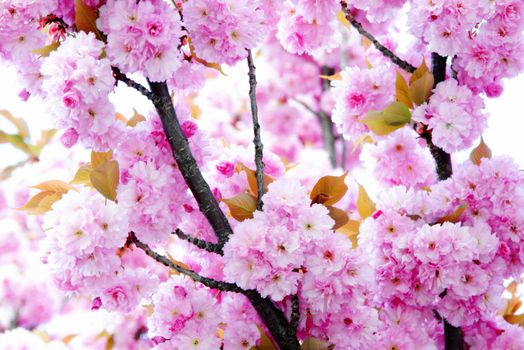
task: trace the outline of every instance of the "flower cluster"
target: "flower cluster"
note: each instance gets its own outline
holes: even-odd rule
[[[330,0],[297,0],[291,3],[286,3],[287,9],[281,16],[278,26],[277,36],[283,46],[288,52],[296,54],[302,54],[306,53],[313,54],[319,53],[333,49],[337,44],[339,40],[337,28],[337,23],[335,14],[339,7],[338,1]]]
[[[256,212],[253,219],[244,221],[237,225],[234,234],[224,248],[225,278],[246,289],[256,289],[264,296],[268,296],[277,301],[285,301],[289,295],[298,294],[301,308],[301,314],[306,315],[300,323],[300,331],[321,338],[326,338],[341,347],[358,347],[371,342],[373,333],[376,329],[377,316],[376,311],[366,305],[364,296],[372,278],[372,271],[367,268],[360,250],[354,250],[348,238],[332,231],[333,222],[324,206],[318,204],[310,205],[306,189],[297,182],[284,177],[270,184],[264,199],[265,204],[263,212]],[[344,337],[350,331],[354,337]]]
[[[485,92],[490,97],[497,97],[502,93],[501,79],[507,77],[513,77],[519,74],[524,67],[524,40],[521,33],[524,28],[524,5],[519,1],[512,0],[510,1],[497,1],[490,16],[480,27],[477,33],[464,43],[462,48],[455,61],[454,66],[458,73],[459,81],[467,85],[475,92]]]
[[[87,147],[100,151],[104,151],[115,146],[121,134],[121,128],[116,120],[114,107],[110,101],[108,95],[113,89],[115,81],[113,77],[109,60],[101,57],[104,44],[91,33],[87,34],[82,32],[73,37],[68,37],[57,50],[51,53],[43,62],[41,72],[44,77],[42,88],[46,91],[51,111],[56,119],[56,124],[59,128],[68,130],[67,144],[71,145],[78,139]]]
[[[413,119],[426,124],[431,131],[433,143],[441,148],[448,153],[466,149],[472,145],[475,140],[479,137],[487,126],[487,114],[483,113],[484,104],[482,98],[474,94],[467,86],[458,84],[456,80],[449,79],[438,84],[434,90],[429,102],[417,107],[413,113]]]
[[[367,151],[371,159],[371,163],[375,177],[381,184],[386,184],[390,186],[401,185],[418,189],[429,186],[436,182],[435,163],[423,140],[417,141],[415,132],[407,128],[401,128],[401,129],[381,139],[375,144],[365,146],[365,151]]]
[[[252,1],[248,3],[231,0],[192,0],[185,3],[183,7],[184,25],[188,30],[191,42],[197,55],[210,62],[225,63],[231,65],[248,56],[246,49],[255,48],[264,38],[266,33],[264,10],[260,0]]]
[[[393,71],[386,67],[381,66],[368,69],[362,69],[358,67],[354,67],[346,68],[341,74],[342,80],[333,82],[333,97],[335,101],[335,106],[332,116],[333,121],[342,132],[345,139],[357,138],[369,129],[364,124],[359,122],[366,114],[369,110],[379,110],[385,108],[389,102],[393,101],[394,85],[394,78]]]
[[[176,9],[164,1],[158,0],[135,1],[131,0],[120,1],[110,0],[100,10],[100,17],[97,22],[98,27],[107,34],[107,55],[113,65],[119,68],[125,73],[141,72],[152,81],[162,81],[171,78],[181,63],[178,50],[179,40],[182,35],[181,29],[182,25]]]
[[[470,36],[475,29],[483,19],[487,16],[490,11],[490,2],[486,1],[468,0],[445,0],[434,2],[414,1],[409,14],[410,19],[409,24],[411,31],[414,35],[421,39],[431,52],[436,52],[442,56],[454,56],[463,50],[465,44],[470,40]]]
[[[171,276],[169,280],[161,284],[152,298],[154,309],[152,316],[148,320],[149,331],[157,345],[156,349],[220,349],[221,341],[216,334],[221,320],[217,315],[219,310],[211,290],[205,287],[196,286],[195,282],[186,277],[178,276]]]
[[[373,23],[377,23],[383,22],[392,18],[396,12],[406,3],[406,0],[368,0],[366,1],[350,0],[348,4],[360,10],[365,11],[367,19]]]

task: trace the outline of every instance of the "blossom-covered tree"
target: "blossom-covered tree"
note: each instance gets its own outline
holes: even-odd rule
[[[514,282],[509,303],[502,298],[507,279],[519,280],[524,268],[524,175],[509,157],[493,157],[481,137],[489,122],[483,100],[500,96],[504,81],[524,71],[524,2],[520,0],[386,0],[251,0],[54,0],[48,1],[10,0],[0,2],[0,58],[15,68],[24,87],[19,98],[44,101],[55,127],[35,142],[25,121],[3,110],[2,114],[18,128],[14,134],[0,131],[0,143],[9,143],[27,153],[27,159],[3,169],[0,190],[0,216],[7,230],[0,232],[0,307],[9,316],[0,318],[1,349],[282,349],[524,349],[524,334]],[[108,311],[110,328],[73,334],[51,324]],[[359,170],[376,180],[377,192],[371,197],[356,179]],[[117,111],[115,99],[127,93],[125,104],[148,111],[127,116]],[[33,190],[12,185],[23,171],[32,173]],[[461,162],[450,155],[474,147],[469,160]],[[56,131],[61,144],[51,140]]]

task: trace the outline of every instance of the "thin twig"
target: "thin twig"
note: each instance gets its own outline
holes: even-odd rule
[[[176,231],[172,233],[182,240],[184,240],[192,244],[201,249],[214,253],[221,255],[223,254],[223,251],[221,247],[217,244],[213,243],[193,237],[184,233],[181,229],[176,229]]]
[[[116,67],[112,67],[113,74],[116,80],[124,83],[128,86],[136,90],[150,100],[154,99],[153,98],[153,95],[151,91],[149,91],[146,87],[135,81],[129,78],[124,74]]]
[[[253,141],[255,148],[256,179],[257,183],[257,210],[261,211],[263,208],[263,203],[262,199],[264,192],[264,172],[263,149],[260,132],[260,126],[258,118],[258,108],[256,98],[256,87],[257,83],[256,76],[256,68],[253,61],[251,50],[247,50],[248,53],[247,60],[249,70],[248,75],[250,88],[249,93],[254,133],[254,137]]]
[[[291,297],[292,309],[290,324],[290,329],[292,334],[296,334],[298,327],[300,319],[300,313],[299,306],[300,306],[298,297],[296,294]]]
[[[383,55],[387,57],[395,64],[400,68],[412,74],[416,69],[413,65],[402,59],[382,44],[370,33],[363,28],[362,24],[355,19],[351,14],[346,1],[340,1],[341,6],[346,18],[357,31],[363,36],[370,40],[378,51],[380,51]]]
[[[331,116],[326,113],[319,108],[319,114],[322,132],[322,135],[324,148],[328,154],[332,168],[336,168],[337,164],[335,143],[334,130],[334,125],[331,119]],[[333,75],[335,72],[333,68],[325,66],[321,66],[321,75],[328,76]],[[330,90],[330,84],[329,80],[321,78],[321,86],[323,92]]]
[[[246,292],[235,284],[219,281],[209,278],[200,275],[190,270],[180,266],[176,264],[170,260],[166,257],[157,253],[150,248],[147,244],[142,242],[138,239],[134,233],[130,233],[130,242],[134,243],[136,247],[142,250],[149,256],[158,262],[180,273],[189,277],[195,281],[201,283],[207,287],[223,291],[233,292],[240,293]]]

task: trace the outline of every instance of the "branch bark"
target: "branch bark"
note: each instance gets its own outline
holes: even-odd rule
[[[332,167],[336,168],[337,164],[335,143],[334,130],[334,125],[331,119],[331,117],[324,112],[319,107],[319,111],[317,115],[321,124],[322,131],[322,135],[324,147],[329,156],[330,162]],[[329,76],[335,73],[333,69],[326,66],[321,66],[321,74],[325,76]],[[324,92],[330,89],[330,82],[323,78],[321,82],[322,86],[322,91]]]
[[[450,154],[447,153],[433,144],[431,134],[426,128],[423,133],[422,136],[428,144],[431,153],[436,163],[436,169],[439,181],[449,179],[452,175],[452,166]],[[443,321],[445,341],[445,350],[464,350],[464,344],[462,331],[460,327],[456,327],[450,324],[444,319]],[[436,53],[432,53],[432,72],[434,76],[434,86],[446,79],[446,67],[447,57],[443,57]]]
[[[180,273],[189,277],[195,281],[201,283],[207,287],[223,291],[233,292],[240,293],[246,292],[235,284],[219,281],[209,278],[200,275],[190,270],[180,266],[176,264],[171,261],[166,257],[157,253],[151,249],[148,245],[138,240],[134,233],[130,233],[130,242],[134,243],[136,247],[142,250],[149,256],[158,262]]]
[[[151,90],[154,95],[152,101],[159,115],[178,167],[197,202],[201,211],[208,221],[217,236],[219,246],[222,247],[227,241],[232,232],[229,222],[216,201],[208,184],[204,178],[191,152],[188,142],[181,129],[169,92],[166,82],[150,82]]]
[[[212,193],[209,186],[203,177],[189,147],[188,142],[182,131],[168,90],[166,82],[149,82],[153,96],[152,101],[160,117],[175,160],[186,182],[197,202],[201,211],[209,222],[218,238],[218,246],[222,248],[232,233],[230,225]],[[282,311],[275,306],[269,298],[262,298],[258,292],[253,290],[244,291],[240,290],[248,298],[275,340],[281,350],[299,350],[300,346],[296,335],[291,334],[289,324]],[[170,262],[149,249],[149,255],[166,266],[170,266]],[[206,284],[208,281],[203,280]]]
[[[197,238],[186,234],[182,231],[183,230],[178,229],[171,233],[175,235],[179,238],[179,239],[184,240],[192,244],[201,249],[214,253],[221,255],[223,255],[223,251],[221,247],[217,244],[213,243],[203,240]]]
[[[370,40],[377,50],[379,50],[383,55],[387,57],[395,64],[400,68],[410,73],[412,73],[417,69],[407,61],[403,60],[390,50],[378,41],[372,34],[365,30],[361,23],[355,20],[351,13],[345,0],[340,1],[341,6],[346,18],[357,31],[363,36]]]
[[[256,88],[257,84],[256,75],[256,68],[253,61],[251,50],[247,50],[248,54],[247,59],[249,71],[248,73],[250,89],[249,93],[254,133],[254,137],[253,141],[255,148],[256,179],[257,183],[257,210],[261,211],[263,208],[263,203],[262,199],[264,192],[264,172],[263,149],[260,132],[260,126],[258,118],[258,108],[256,98]]]
[[[440,181],[445,180],[452,176],[452,169],[451,156],[432,142],[431,132],[424,126],[421,136],[427,143],[430,151],[436,163],[436,172]],[[436,53],[432,53],[432,70],[434,77],[434,86],[446,79],[446,64],[447,58],[441,56]]]

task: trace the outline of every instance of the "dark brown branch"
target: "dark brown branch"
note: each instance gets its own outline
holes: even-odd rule
[[[116,67],[112,67],[113,75],[117,81],[120,81],[124,83],[128,86],[136,90],[150,100],[154,99],[153,98],[153,95],[151,91],[150,91],[145,87],[139,83],[129,78],[124,74]]]
[[[422,136],[423,136],[426,141],[435,160],[437,174],[440,181],[448,179],[452,176],[452,166],[450,154],[449,154],[433,144],[431,134],[426,128]],[[445,346],[445,350],[464,350],[464,343],[461,327],[456,327],[450,324],[444,319],[443,322],[444,326]],[[434,76],[434,86],[446,79],[446,71],[447,57],[443,57],[436,53],[432,53],[432,72]]]
[[[262,298],[259,293],[252,291],[246,291],[245,294],[263,321],[281,350],[300,350],[300,345],[296,336],[291,330],[289,323],[282,312],[276,308],[272,301],[268,298]]]
[[[370,40],[378,51],[380,51],[383,55],[387,57],[395,64],[400,68],[412,74],[417,68],[412,65],[404,60],[403,60],[390,50],[379,42],[372,34],[368,32],[363,28],[362,24],[357,21],[351,13],[345,0],[340,1],[341,6],[346,18],[357,31],[363,36]]]
[[[171,233],[175,235],[180,239],[186,241],[192,244],[201,249],[214,253],[221,255],[223,254],[223,252],[222,247],[221,247],[217,244],[213,243],[203,240],[197,238],[186,234],[185,234],[182,230],[178,229],[174,232]]]
[[[254,133],[254,137],[253,141],[255,148],[256,179],[257,183],[257,210],[261,211],[263,208],[263,203],[262,199],[264,192],[264,172],[263,149],[260,132],[260,126],[258,118],[258,108],[256,98],[256,87],[257,83],[256,76],[256,68],[253,61],[251,50],[247,50],[248,54],[247,59],[249,71],[248,73],[250,89],[249,93]]]
[[[204,179],[192,154],[187,140],[182,132],[167,86],[165,82],[158,83],[150,82],[151,90],[153,94],[152,101],[160,117],[176,162],[185,180],[198,203],[200,209],[214,230],[219,241],[218,245],[222,248],[232,233],[229,223],[221,210],[208,185]],[[282,311],[275,306],[269,298],[262,298],[258,292],[253,290],[243,291],[233,290],[246,295],[279,346],[280,350],[299,350],[300,346],[297,337],[289,332],[289,324]],[[150,256],[158,259],[159,255],[151,251]],[[165,261],[160,260],[164,264],[169,264],[169,260]]]
[[[445,346],[445,350],[464,350],[464,344],[462,331],[460,327],[456,327],[450,324],[444,319],[444,324]]]
[[[229,222],[219,206],[208,184],[204,178],[191,152],[188,141],[184,135],[179,123],[167,86],[166,82],[150,82],[151,90],[154,95],[152,101],[156,108],[161,120],[175,159],[179,169],[198,204],[200,210],[204,215],[217,235],[219,247],[223,247],[232,231]]]
[[[290,325],[291,333],[296,334],[298,327],[300,319],[300,311],[299,306],[300,306],[298,297],[297,295],[293,295],[291,299],[292,307]]]
[[[452,176],[452,169],[451,156],[439,147],[433,144],[431,133],[425,125],[420,135],[427,143],[430,151],[436,163],[436,170],[439,180],[444,180]],[[434,86],[446,79],[446,64],[447,58],[434,53],[432,55],[432,70],[435,80]]]
[[[174,263],[166,257],[157,253],[151,249],[148,245],[138,240],[134,233],[130,233],[130,237],[129,238],[130,242],[134,243],[136,247],[142,250],[149,256],[158,262],[180,273],[189,277],[195,281],[201,283],[207,287],[223,291],[233,292],[240,293],[246,292],[235,284],[219,281],[209,278],[200,275],[190,270],[180,266]]]

